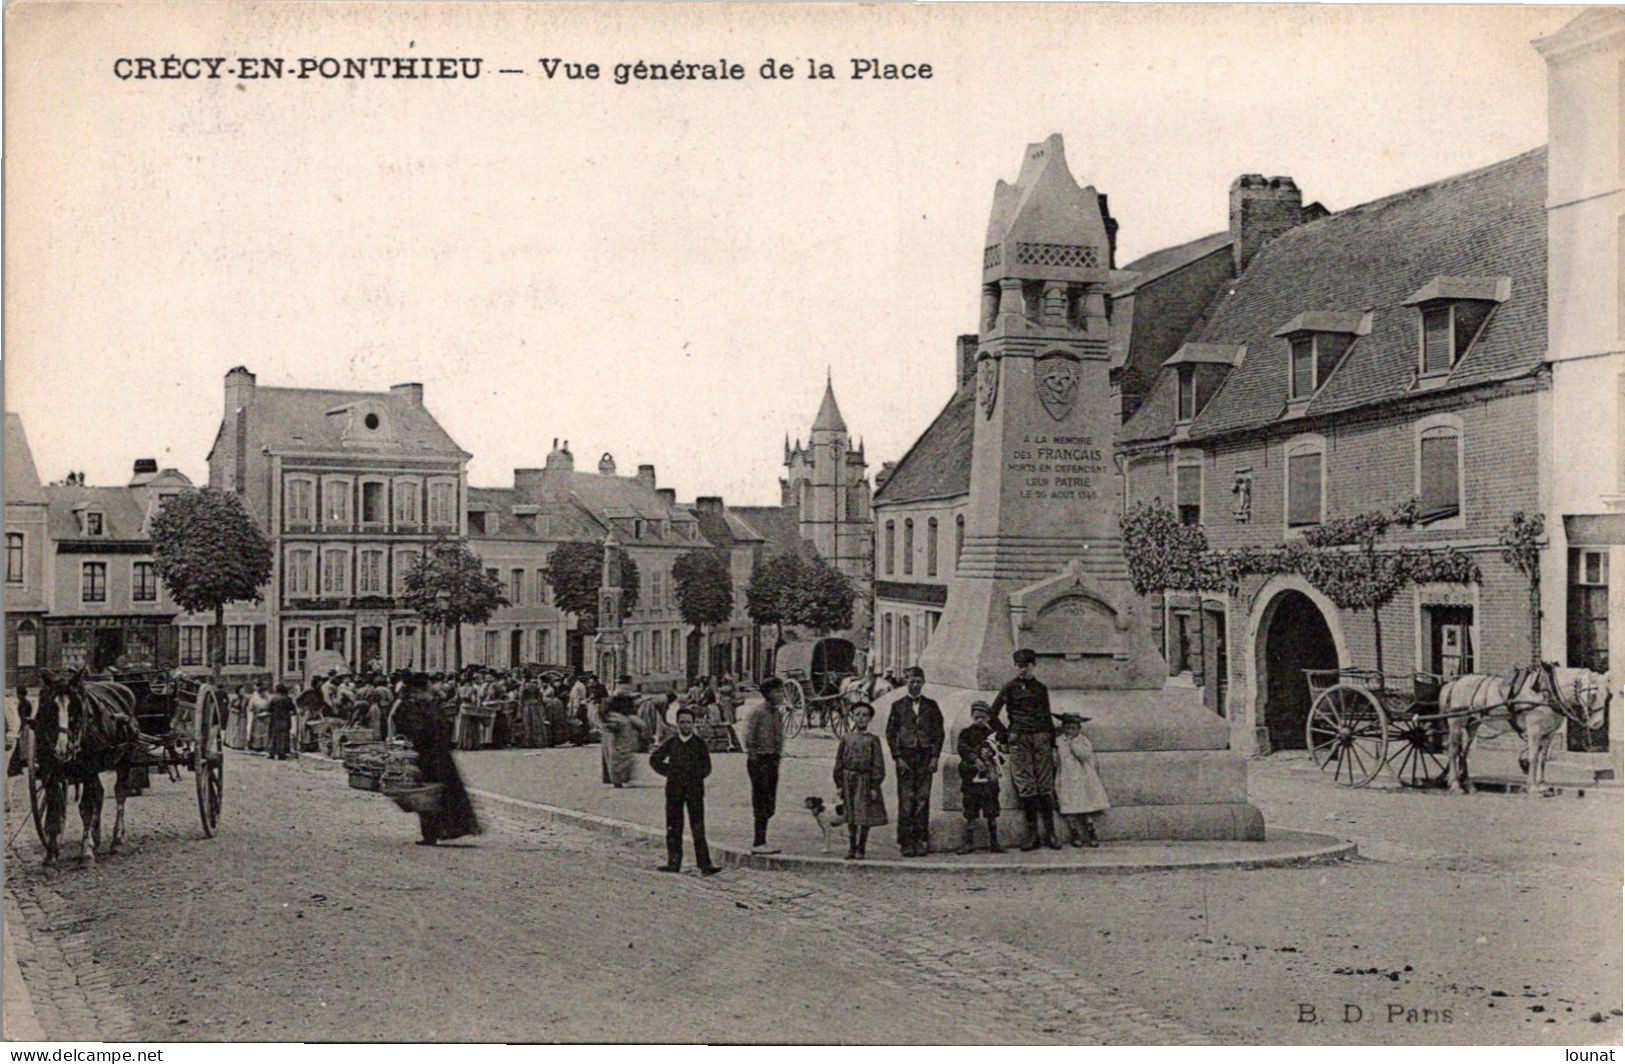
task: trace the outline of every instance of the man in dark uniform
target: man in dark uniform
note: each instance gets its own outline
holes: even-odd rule
[[[909,668],[907,694],[892,702],[886,728],[886,740],[894,761],[897,782],[898,808],[898,838],[903,857],[927,856],[929,850],[929,815],[932,780],[938,766],[944,739],[944,726],[941,712],[934,700],[923,696],[924,671],[916,666]]]
[[[665,778],[667,862],[659,870],[675,873],[681,869],[684,814],[686,810],[693,835],[696,860],[701,873],[710,876],[722,870],[711,862],[705,831],[704,812],[705,781],[712,769],[708,747],[694,730],[694,712],[685,706],[675,713],[675,732],[653,751],[650,760],[651,769]]]
[[[1033,676],[1036,653],[1023,647],[1013,654],[1019,675],[1001,688],[992,705],[992,720],[997,723],[1002,710],[1008,709],[1009,719],[1011,773],[1026,822],[1027,838],[1020,848],[1024,851],[1034,851],[1040,844],[1039,819],[1043,824],[1042,844],[1056,850],[1062,848],[1055,835],[1054,818],[1055,756],[1054,727],[1047,687]]]

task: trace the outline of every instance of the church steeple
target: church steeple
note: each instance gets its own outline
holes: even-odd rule
[[[825,393],[819,410],[812,427],[814,433],[824,432],[846,434],[848,430],[840,411],[833,392],[832,377],[827,376]]]

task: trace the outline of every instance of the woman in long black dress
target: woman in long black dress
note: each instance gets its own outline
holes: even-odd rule
[[[437,842],[482,833],[480,826],[452,755],[452,724],[442,712],[439,704],[427,689],[424,677],[416,674],[408,680],[406,692],[395,714],[395,726],[412,744],[418,755],[418,768],[423,782],[445,785],[440,808],[437,812],[419,813],[421,833],[420,845],[433,845]]]

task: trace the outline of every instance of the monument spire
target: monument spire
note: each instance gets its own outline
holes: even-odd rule
[[[812,427],[813,432],[828,432],[845,434],[848,430],[840,411],[833,391],[832,374],[826,379],[826,391]]]

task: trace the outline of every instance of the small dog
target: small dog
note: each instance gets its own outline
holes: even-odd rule
[[[827,809],[823,799],[815,795],[805,799],[804,806],[811,813],[821,832],[823,841],[822,852],[830,853],[830,834],[831,830],[845,825],[844,804],[836,803],[832,816]]]

